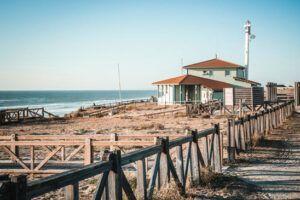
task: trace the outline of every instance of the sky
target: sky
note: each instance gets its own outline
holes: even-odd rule
[[[122,89],[156,89],[150,83],[182,74],[181,65],[186,65],[211,59],[217,54],[220,59],[244,65],[244,54],[245,38],[243,26],[248,19],[252,24],[252,33],[257,36],[250,44],[250,50],[249,79],[262,83],[275,82],[282,84],[290,84],[300,79],[300,1],[277,0],[253,1],[244,1],[240,0],[230,1],[170,1],[166,0],[154,1],[124,1],[109,0],[105,1],[49,0],[31,0],[13,1],[0,0],[0,90],[105,90],[118,89],[118,63],[120,67],[121,83]]]

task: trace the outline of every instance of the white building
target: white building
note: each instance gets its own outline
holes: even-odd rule
[[[186,69],[186,75],[184,75],[152,83],[158,86],[158,103],[161,104],[171,105],[174,104],[181,104],[187,102],[200,102],[204,103],[212,99],[216,99],[223,100],[223,88],[242,87],[250,87],[260,85],[260,84],[253,81],[245,80],[245,69],[243,66],[229,62],[221,60],[216,58],[214,59],[185,66],[182,68]]]

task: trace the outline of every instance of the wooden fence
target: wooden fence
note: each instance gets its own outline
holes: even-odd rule
[[[222,164],[221,159],[222,153],[219,124],[215,124],[213,128],[202,131],[192,131],[189,135],[169,141],[169,138],[158,138],[156,144],[138,151],[122,155],[119,149],[110,153],[107,161],[98,162],[87,166],[44,178],[36,181],[27,182],[26,176],[14,176],[10,179],[7,177],[1,177],[2,181],[2,193],[0,193],[0,198],[7,199],[30,199],[54,190],[65,187],[65,199],[79,199],[79,191],[78,182],[102,173],[102,175],[98,182],[97,187],[93,195],[93,199],[99,199],[105,196],[105,199],[122,199],[122,188],[128,199],[151,199],[155,188],[157,191],[171,181],[171,174],[181,194],[184,194],[187,184],[187,179],[191,186],[199,184],[200,178],[200,166],[205,167],[210,167],[217,172],[221,172]],[[130,163],[136,163],[137,168],[136,173],[137,188],[135,193],[129,183],[123,170]],[[154,156],[156,158],[151,170],[151,174],[147,178],[145,162],[145,158]],[[172,159],[170,155],[170,150],[175,148],[176,152],[176,159]],[[200,149],[198,143],[200,139],[202,143],[202,148]],[[184,148],[186,155],[184,160],[183,152]],[[186,144],[186,148],[182,147]]]
[[[31,108],[25,107],[27,108],[22,108],[10,109],[0,110],[0,124],[3,124],[13,122],[19,122],[17,121],[33,118],[42,118],[49,117],[47,118],[55,117],[59,117],[47,111],[42,107],[40,108]]]
[[[247,151],[261,135],[267,134],[272,130],[280,125],[286,118],[292,114],[293,102],[294,101],[290,101],[285,103],[280,104],[272,108],[270,108],[265,111],[261,111],[252,115],[247,115],[243,117],[236,119],[228,119],[228,157],[229,161],[234,161],[237,154],[242,151]]]
[[[116,149],[141,147],[150,146],[155,144],[156,138],[163,138],[167,135],[119,135],[115,133],[108,135],[22,135],[13,134],[9,136],[0,136],[0,149],[7,155],[9,160],[1,158],[0,164],[6,164],[7,168],[0,169],[0,173],[45,174],[61,173],[69,168],[59,169],[60,165],[64,167],[67,163],[72,168],[72,164],[75,166],[87,165],[99,160],[99,156],[96,155],[96,148],[101,147],[112,150]],[[46,167],[49,162],[56,165],[56,169],[48,168]],[[185,135],[169,135],[168,137],[172,139],[178,138]],[[81,152],[83,155],[78,157]],[[8,163],[14,163],[9,166]],[[40,153],[44,155],[39,156]]]
[[[204,167],[209,167],[215,172],[221,172],[223,156],[222,147],[222,142],[219,124],[215,124],[213,128],[202,131],[193,131],[188,135],[169,141],[169,138],[157,138],[155,144],[141,150],[121,155],[120,149],[110,153],[107,160],[87,165],[87,166],[44,178],[39,180],[27,182],[26,176],[4,176],[0,177],[2,181],[0,196],[1,199],[30,199],[61,188],[65,186],[65,199],[79,199],[79,181],[101,174],[93,195],[93,199],[122,199],[122,189],[128,199],[152,199],[155,188],[158,193],[161,188],[169,183],[172,176],[181,195],[185,194],[188,181],[191,186],[199,184],[200,180],[200,170]],[[273,129],[279,126],[286,118],[292,114],[293,105],[293,101],[289,101],[260,112],[254,115],[250,115],[237,119],[228,120],[228,157],[229,161],[233,161],[238,153],[245,151],[251,147],[260,134],[267,134]],[[124,172],[124,168],[133,162],[136,166],[136,191],[131,187]],[[149,157],[156,157],[152,166],[151,173],[147,178],[145,159]],[[170,152],[174,148],[176,152],[176,159],[171,157]]]

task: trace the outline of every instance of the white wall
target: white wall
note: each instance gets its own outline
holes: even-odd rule
[[[174,85],[158,85],[158,104],[161,105],[173,105],[174,103]]]
[[[233,77],[238,77],[243,78],[243,70],[234,68],[228,69],[226,69],[227,70],[231,71],[230,72],[230,75],[225,75],[225,71],[225,69],[215,69],[211,69],[207,68],[207,69],[202,68],[200,69],[188,69],[188,74],[191,75],[215,80],[225,82],[234,86],[243,87],[251,87],[251,84],[233,79]],[[213,73],[211,76],[210,74],[209,76],[209,71],[213,71]],[[208,74],[204,76],[204,72],[205,70]]]
[[[213,91],[209,89],[202,86],[201,89],[201,102],[204,103],[205,103],[213,99],[212,96],[213,98]]]

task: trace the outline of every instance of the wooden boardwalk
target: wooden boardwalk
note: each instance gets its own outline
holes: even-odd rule
[[[227,170],[233,174],[254,185],[258,186],[265,195],[267,199],[300,199],[300,114],[294,113],[292,117],[281,125],[278,129],[273,130],[271,134],[266,136],[264,140],[260,141],[255,149],[248,154],[242,155],[238,158],[240,165],[231,167]]]

